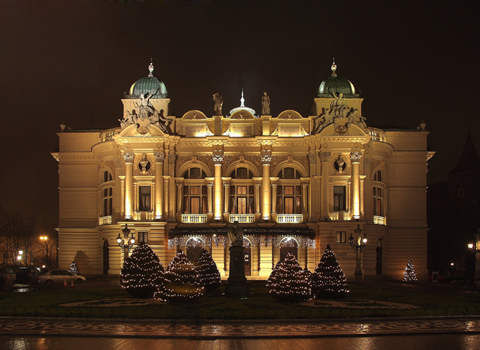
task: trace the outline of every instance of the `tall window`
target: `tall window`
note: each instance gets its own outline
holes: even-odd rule
[[[207,186],[201,186],[187,185],[183,187],[183,210],[185,214],[206,214],[208,206],[207,201]]]
[[[111,216],[112,214],[112,204],[113,192],[112,183],[110,183],[113,179],[111,174],[107,171],[105,171],[104,174],[103,179],[104,183],[102,186],[102,199],[103,205],[102,212],[102,216]]]
[[[244,167],[239,167],[234,170],[230,175],[232,179],[230,189],[230,197],[229,210],[231,214],[254,214],[254,194],[253,173],[248,169]]]
[[[344,186],[334,186],[334,211],[346,211],[346,187]]]
[[[139,211],[151,211],[151,187],[149,186],[139,186]]]
[[[277,188],[277,213],[282,214],[301,214],[302,210],[301,206],[302,200],[301,193],[302,195],[302,187],[300,177],[301,179],[300,173],[296,169],[292,168],[284,168],[278,173],[279,181]]]
[[[182,197],[183,197],[183,201],[182,205],[184,214],[207,214],[208,207],[207,192],[207,186],[204,184],[205,182],[206,173],[202,169],[198,168],[191,168],[186,170],[183,176],[185,180],[183,188],[183,192]]]
[[[379,183],[383,182],[382,181],[382,174],[379,170],[374,174],[373,195],[373,207],[374,215],[377,216],[385,216],[384,211],[384,185]]]

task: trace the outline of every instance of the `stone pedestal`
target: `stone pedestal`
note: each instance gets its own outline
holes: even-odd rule
[[[225,295],[232,297],[248,297],[250,293],[248,284],[245,276],[244,257],[244,250],[243,246],[232,246],[229,248],[230,252],[230,264],[229,277],[225,289]]]

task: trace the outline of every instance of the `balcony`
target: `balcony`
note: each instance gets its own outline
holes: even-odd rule
[[[155,220],[155,215],[153,211],[149,212],[137,212],[135,211],[133,215],[133,220],[136,221],[151,221]]]
[[[112,224],[112,217],[110,216],[102,216],[104,217],[99,217],[98,225],[100,226],[103,225],[107,225]]]
[[[302,223],[303,221],[303,214],[277,214],[277,223]]]
[[[236,221],[238,221],[238,223],[254,223],[255,221],[255,215],[253,214],[230,214],[229,216],[229,220],[232,224],[233,223]]]
[[[377,225],[386,225],[386,218],[382,216],[378,216],[374,215],[373,219],[373,223]]]
[[[181,214],[181,222],[184,223],[206,223],[207,221],[207,214]]]

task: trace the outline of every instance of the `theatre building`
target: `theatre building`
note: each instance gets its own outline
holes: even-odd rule
[[[411,129],[382,129],[368,126],[362,111],[362,99],[351,82],[336,75],[336,65],[332,64],[332,74],[319,85],[310,115],[302,115],[293,109],[271,116],[269,95],[259,95],[260,114],[246,106],[242,95],[239,106],[224,113],[222,97],[219,93],[213,95],[212,114],[193,109],[180,117],[170,115],[170,101],[165,84],[154,76],[152,63],[148,75],[135,82],[123,99],[123,117],[111,121],[117,127],[101,130],[72,130],[61,124],[58,152],[53,153],[59,168],[59,266],[66,269],[74,260],[82,274],[119,274],[125,256],[116,241],[129,229],[136,243],[148,242],[165,267],[180,249],[194,262],[204,248],[211,253],[223,277],[228,277],[230,243],[227,232],[236,220],[244,232],[245,270],[248,279],[267,279],[275,265],[288,252],[295,254],[301,266],[313,272],[328,244],[332,248],[348,279],[377,277],[401,279],[407,262],[411,259],[420,278],[427,277],[426,177],[428,159],[434,154],[427,150],[427,132],[423,122]]]

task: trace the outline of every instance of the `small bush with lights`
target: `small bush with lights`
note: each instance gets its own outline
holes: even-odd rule
[[[406,266],[403,274],[404,276],[402,281],[405,282],[412,282],[417,281],[417,273],[416,273],[414,265],[411,260],[409,260]]]
[[[130,257],[126,259],[121,270],[121,274],[120,279],[122,288],[126,290],[132,296],[140,298],[151,298],[156,290],[160,289],[163,284],[162,274],[164,269],[158,257],[146,243],[142,243],[135,248]]]
[[[311,298],[311,281],[309,277],[309,272],[303,270],[297,261],[294,255],[290,253],[288,253],[284,260],[277,263],[270,276],[267,282],[267,287],[271,295],[275,298],[280,300],[291,301],[305,300]]]
[[[165,301],[187,301],[196,299],[204,295],[205,288],[200,284],[198,274],[194,266],[188,259],[183,252],[179,252],[170,263],[166,269],[164,275],[164,285],[160,285],[158,289],[153,296],[155,299]]]
[[[78,273],[78,268],[75,261],[74,261],[70,264],[69,271],[69,272],[73,274],[73,275],[77,275]]]
[[[196,268],[198,273],[199,279],[200,284],[205,287],[208,291],[214,290],[220,286],[221,282],[221,276],[216,264],[210,254],[205,250],[204,250],[197,262]]]
[[[333,251],[328,244],[320,262],[313,273],[313,293],[316,298],[344,298],[349,292],[348,285],[343,271],[337,261]]]

